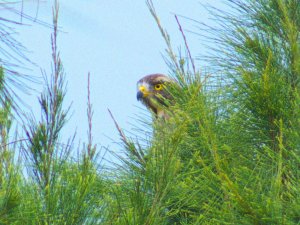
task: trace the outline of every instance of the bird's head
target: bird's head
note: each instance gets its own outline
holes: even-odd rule
[[[167,76],[162,74],[152,74],[144,77],[137,82],[137,100],[140,101],[154,112],[158,117],[161,117],[168,118],[163,109],[163,106],[167,106],[165,100],[171,100],[171,97],[169,93],[166,89],[166,88],[170,83],[174,83],[174,80],[173,80]]]

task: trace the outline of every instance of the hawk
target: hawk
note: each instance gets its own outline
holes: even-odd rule
[[[164,106],[167,106],[166,102],[171,100],[173,98],[172,97],[166,89],[167,84],[175,83],[175,81],[169,77],[165,75],[161,74],[150,74],[140,79],[137,83],[137,100],[142,102],[146,107],[150,109],[155,113],[158,118],[162,118],[167,119],[169,118],[168,114],[164,111]]]

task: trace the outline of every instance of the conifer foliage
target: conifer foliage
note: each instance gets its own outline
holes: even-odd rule
[[[152,1],[148,0],[147,4],[166,43],[166,59],[172,77],[178,82],[167,88],[175,101],[165,103],[170,119],[140,120],[140,131],[151,131],[148,137],[126,135],[110,113],[120,135],[124,154],[117,155],[119,164],[108,170],[103,171],[98,149],[92,144],[92,107],[88,85],[88,103],[87,114],[89,127],[88,142],[75,158],[72,135],[68,143],[62,145],[61,132],[67,121],[69,108],[64,108],[65,76],[57,45],[59,7],[56,1],[53,10],[53,33],[51,37],[53,73],[49,75],[44,74],[46,88],[39,98],[42,117],[30,116],[23,125],[25,138],[9,135],[14,118],[12,108],[14,103],[5,92],[7,69],[4,63],[0,69],[0,224],[135,224],[139,225],[210,224],[299,224],[300,220],[300,42],[300,2],[296,0],[226,0],[232,11],[227,13],[214,10],[216,20],[220,26],[210,30],[216,47],[211,49],[212,54],[207,58],[211,65],[211,70],[217,69],[218,73],[201,74],[195,66],[184,32],[177,17],[180,32],[183,36],[187,57],[181,58],[173,51],[170,36],[162,26]]]
[[[196,73],[188,68],[188,64],[193,64],[193,60],[188,57],[189,61],[177,57],[171,48],[170,37],[162,27],[151,0],[148,5],[167,44],[167,52],[173,77],[177,80],[180,87],[169,90],[177,103],[171,107],[172,117],[167,121],[155,120],[152,141],[146,149],[134,148],[147,153],[141,168],[134,170],[130,169],[137,161],[130,158],[125,164],[130,166],[124,176],[124,183],[120,188],[125,191],[118,199],[118,224],[298,224],[300,220],[299,207],[299,97],[300,39],[299,32],[300,2],[295,0],[277,1],[273,0],[249,1],[232,1],[227,2],[234,9],[233,13],[214,14],[221,27],[212,30],[213,39],[218,47],[214,49],[218,57],[210,57],[213,67],[221,71],[215,76]],[[219,79],[227,82],[219,83]]]

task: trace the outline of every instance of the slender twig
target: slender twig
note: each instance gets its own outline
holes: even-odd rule
[[[51,36],[52,57],[53,63],[53,74],[54,72],[50,85],[51,85],[49,91],[51,98],[52,98],[50,104],[52,104],[51,112],[51,125],[49,142],[49,146],[52,146],[53,137],[54,133],[54,127],[57,121],[56,120],[56,116],[58,104],[59,79],[61,76],[61,63],[59,55],[59,53],[57,50],[57,38],[58,34],[57,30],[58,26],[58,21],[59,5],[57,0],[55,0],[55,2],[52,10],[53,12],[53,33]],[[52,151],[50,154],[52,155]]]
[[[118,131],[122,141],[123,141],[129,150],[131,150],[131,154],[132,152],[138,159],[140,163],[144,165],[145,161],[143,158],[143,153],[139,153],[139,151],[134,147],[133,149],[131,148],[132,144],[130,144],[130,143],[127,139],[123,131],[118,124],[110,110],[108,108],[108,111]]]
[[[52,28],[52,24],[50,24],[41,20],[35,18],[23,12],[22,13],[22,17],[23,21],[25,19],[28,21],[32,21],[36,23],[45,27]],[[5,9],[15,14],[15,15],[19,15],[21,18],[21,14],[20,10],[16,9],[13,7],[9,7],[9,3],[5,3],[1,4],[0,2],[0,6]],[[11,21],[12,23],[21,24],[25,24],[15,21]],[[15,2],[18,3],[20,2]]]
[[[13,141],[10,142],[0,146],[0,148],[3,148],[12,144],[14,144],[20,142],[27,141],[30,139],[26,138],[22,138],[24,139],[20,139]]]
[[[40,0],[38,0],[37,3],[36,14],[34,20],[35,22],[37,20],[39,11]]]
[[[186,37],[183,30],[178,18],[176,14],[175,17],[175,18],[179,27],[179,29],[183,37],[185,44],[188,54],[190,60],[192,65],[194,74],[196,74],[196,71],[194,61],[191,55],[190,49],[189,48]]]
[[[129,145],[129,142],[128,142],[126,137],[123,131],[118,124],[110,110],[109,108],[108,111],[116,127],[123,142],[127,145]]]
[[[177,60],[176,54],[174,52],[172,48],[169,34],[167,32],[162,26],[160,22],[160,20],[155,10],[154,4],[153,4],[152,0],[147,0],[146,3],[148,7],[151,14],[155,20],[160,31],[167,45],[167,52],[169,55],[177,70],[180,71],[180,66]]]
[[[20,19],[21,24],[23,22],[23,18],[24,4],[24,0],[22,0],[21,5]]]
[[[92,159],[94,155],[95,152],[92,147],[92,123],[93,113],[91,101],[90,96],[90,71],[88,74],[88,79],[87,92],[88,90],[87,97],[87,109],[88,127],[88,145],[87,149],[89,158]]]

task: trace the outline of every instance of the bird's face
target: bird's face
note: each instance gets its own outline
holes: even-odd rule
[[[144,77],[137,82],[137,100],[142,102],[148,107],[156,114],[159,116],[162,111],[161,106],[165,105],[164,100],[165,99],[170,99],[170,96],[166,90],[166,85],[169,83],[173,82],[173,80],[166,76],[162,74],[152,74]]]

